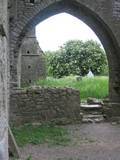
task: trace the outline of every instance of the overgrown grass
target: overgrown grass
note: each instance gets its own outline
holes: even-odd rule
[[[54,87],[61,88],[68,87],[72,88],[77,89],[80,91],[80,98],[83,99],[87,99],[88,97],[92,97],[100,99],[102,99],[108,96],[108,77],[103,76],[91,78],[84,77],[82,80],[78,81],[77,82],[76,77],[72,76],[68,76],[70,77],[59,78],[61,79],[56,79],[49,77],[45,80],[40,80],[36,82],[36,84],[41,86],[48,87]]]
[[[35,126],[28,124],[30,125],[25,125],[18,128],[13,128],[12,130],[14,135],[16,139],[17,144],[21,147],[25,146],[27,144],[40,144],[47,143],[51,145],[65,145],[70,141],[67,130],[61,127],[54,126],[50,125],[45,125]]]

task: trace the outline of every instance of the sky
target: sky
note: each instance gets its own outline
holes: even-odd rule
[[[84,40],[82,41],[91,40],[89,39],[95,40],[100,43],[100,42],[97,36],[96,35],[87,25],[77,18],[72,16],[72,15],[66,13],[62,13],[51,17],[43,21],[39,24],[36,27],[36,33],[37,39],[39,43],[42,50],[45,51],[49,51],[47,50],[53,51],[57,50],[61,46],[67,41],[70,40]]]

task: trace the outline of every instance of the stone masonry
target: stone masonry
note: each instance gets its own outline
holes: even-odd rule
[[[34,1],[26,0],[11,0],[9,5],[10,11],[10,47],[11,55],[10,53],[11,67],[11,86],[18,86],[17,76],[17,68],[19,53],[19,49],[26,34],[39,23],[47,18],[51,16],[62,12],[66,12],[82,20],[91,27],[91,28],[97,35],[101,41],[108,57],[110,82],[109,89],[109,93],[110,101],[113,102],[120,102],[120,73],[119,75],[120,69],[120,14],[120,4],[119,0],[63,0],[32,0]]]
[[[120,103],[120,73],[119,75],[120,69],[120,4],[119,0],[82,0],[32,0],[34,1],[28,0],[10,0],[9,3],[10,18],[9,16],[10,24],[10,80],[11,88],[18,87],[19,82],[18,79],[18,69],[19,51],[23,41],[24,37],[39,23],[53,15],[63,12],[70,14],[80,19],[88,25],[96,34],[101,41],[106,52],[108,60],[109,68],[109,98],[111,103],[118,104]],[[120,105],[117,105],[118,109],[120,108]]]
[[[8,160],[8,83],[7,85],[8,79],[8,38],[9,40],[8,33],[8,29],[7,12],[7,0],[0,0],[0,160]]]
[[[8,160],[7,147],[8,149],[7,140],[7,126],[8,118],[7,114],[8,108],[8,89],[7,81],[9,84],[8,72],[10,68],[10,76],[11,92],[14,87],[18,87],[18,72],[17,68],[19,59],[20,49],[23,40],[27,33],[33,29],[39,23],[47,18],[51,16],[62,12],[66,12],[82,20],[92,28],[97,35],[101,41],[107,54],[109,66],[109,73],[110,77],[109,88],[109,96],[111,104],[115,104],[111,106],[113,107],[117,103],[117,110],[115,106],[116,113],[120,108],[120,48],[120,0],[31,0],[0,0],[0,66],[1,64],[0,71],[0,131],[0,160]],[[7,54],[9,49],[11,54]],[[113,110],[113,109],[109,113],[110,116]],[[9,12],[9,17],[7,16]],[[8,63],[10,59],[10,64]]]
[[[35,31],[35,27],[33,30],[28,33],[24,39],[20,48],[19,60],[18,60],[19,62],[17,68],[18,66],[17,72],[18,70],[18,74],[19,86],[22,87],[32,85],[39,79],[44,79],[46,77],[46,73],[45,58],[44,54],[40,47],[36,38]]]
[[[26,123],[38,123],[36,124],[43,122],[51,122],[49,121],[59,124],[76,123],[74,122],[80,120],[80,95],[79,91],[72,89],[68,88],[62,89],[52,88],[54,89],[48,88],[44,88],[34,87],[36,88],[32,88],[25,90],[16,90],[12,93],[11,94],[11,105],[10,120],[12,124],[16,125],[20,125]]]

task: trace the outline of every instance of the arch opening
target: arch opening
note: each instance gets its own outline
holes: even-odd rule
[[[110,98],[114,101],[118,100],[119,99],[117,93],[115,93],[117,89],[113,86],[113,75],[117,74],[114,72],[115,68],[119,66],[118,57],[119,59],[118,50],[118,46],[116,41],[114,37],[114,35],[110,29],[100,17],[96,13],[85,6],[75,1],[71,1],[69,2],[65,0],[65,1],[56,2],[48,7],[44,9],[37,14],[31,19],[29,20],[23,28],[23,29],[20,35],[19,36],[16,47],[15,51],[16,53],[21,44],[23,38],[26,34],[28,32],[33,28],[39,23],[45,19],[46,19],[51,16],[62,12],[65,12],[74,16],[80,19],[88,25],[96,34],[99,38],[101,42],[102,43],[107,55],[110,71],[110,87],[109,85],[110,91],[109,90],[110,96]],[[116,65],[113,70],[113,64],[116,63]]]
[[[81,84],[80,80],[84,81],[87,77],[92,78],[94,77],[95,79],[93,80],[94,86],[92,87],[91,88],[93,88],[99,84],[100,87],[102,81],[106,81],[104,92],[105,90],[105,96],[102,97],[103,98],[108,96],[108,88],[107,79],[109,75],[108,71],[107,73],[108,67],[106,63],[106,73],[101,71],[101,74],[96,72],[95,71],[92,66],[92,60],[89,64],[89,67],[85,66],[83,62],[83,67],[79,66],[79,69],[75,70],[75,68],[73,69],[75,59],[72,60],[68,54],[68,51],[64,48],[66,47],[64,46],[69,47],[71,46],[75,48],[76,44],[80,46],[80,42],[84,46],[88,44],[93,42],[92,46],[93,45],[98,46],[99,49],[105,54],[105,52],[101,50],[103,49],[102,45],[100,41],[93,31],[84,23],[75,17],[74,17],[69,14],[65,13],[61,13],[54,16],[53,16],[44,21],[37,26],[37,30],[36,35],[39,42],[41,48],[45,51],[45,55],[49,57],[49,53],[56,57],[58,64],[59,67],[55,67],[58,69],[55,69],[53,59],[51,59],[53,65],[48,67],[53,69],[49,70],[48,68],[47,76],[52,77],[49,79],[49,77],[48,78],[45,82],[47,86],[47,81],[48,79],[48,83],[53,81],[53,86],[57,84],[54,84],[54,77],[58,82],[58,84],[62,83],[63,79],[67,85],[63,87],[70,86],[74,88],[74,86],[70,85],[70,79],[71,81],[76,79],[76,82]],[[81,98],[83,99],[87,99],[87,97],[100,98],[102,98],[101,97],[97,95],[96,97],[95,93],[95,89],[94,91],[91,89],[91,91],[87,91],[88,93],[86,97],[81,92]],[[61,62],[62,57],[64,53],[63,50],[66,50],[66,55],[68,59],[67,59],[63,62],[66,63],[68,69],[64,68],[63,64]],[[75,51],[80,53],[78,54],[82,54],[80,47],[78,51],[78,49]],[[99,77],[98,79],[97,79],[96,75],[104,75],[105,77]],[[72,48],[71,54],[73,53],[74,55],[75,50],[76,49]],[[60,57],[61,54],[61,59],[55,56],[56,52]],[[78,63],[77,58],[76,57],[77,64],[81,61],[81,57],[79,57],[79,61]],[[66,73],[63,73],[59,70],[63,69]],[[48,60],[49,65],[51,64],[50,59]],[[93,72],[92,75],[87,73],[91,72],[89,73]],[[92,51],[94,55],[95,53],[92,49],[91,51]],[[86,89],[81,88],[82,91]],[[83,71],[84,66],[86,69]],[[102,46],[99,48],[99,44],[100,45]],[[98,83],[99,78],[101,79]],[[78,88],[75,88],[79,90],[79,85]],[[100,89],[95,88],[99,91]],[[62,80],[58,78],[63,78]],[[69,83],[66,82],[67,79]],[[85,75],[85,79],[84,78],[82,79]],[[72,67],[71,67],[72,63],[73,65]],[[79,71],[82,70],[82,72]],[[58,87],[60,87],[59,84]],[[87,87],[90,88],[90,87],[90,86]],[[90,58],[91,59],[92,55]],[[89,80],[88,83],[89,84]]]

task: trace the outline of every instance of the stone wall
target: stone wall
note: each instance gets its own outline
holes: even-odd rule
[[[114,103],[106,102],[108,103],[104,103],[103,112],[105,116],[105,119],[108,121],[112,121],[113,122],[114,121],[120,123],[120,103]]]
[[[77,120],[80,120],[80,95],[79,91],[72,89],[68,88],[62,89],[52,88],[54,89],[48,88],[35,88],[37,87],[25,90],[14,90],[14,91],[11,95],[11,102],[10,119],[12,123],[19,125],[25,123],[38,123],[42,122],[51,121],[57,123],[65,123],[63,124],[71,123]]]
[[[7,7],[7,0],[0,0],[0,160],[8,160],[8,82],[8,61],[6,60],[9,60],[8,53],[8,38],[9,40],[8,33],[8,19],[7,14],[8,16]]]
[[[119,0],[56,0],[58,1],[52,0],[35,0],[34,3],[28,0],[16,0],[10,0],[10,42],[11,58],[10,56],[11,64],[11,85],[17,85],[17,66],[19,51],[22,41],[27,32],[28,32],[38,24],[47,18],[51,16],[62,12],[66,12],[82,20],[91,27],[96,34],[98,36],[102,43],[107,55],[109,64],[110,76],[110,90],[109,88],[110,94],[110,100],[113,102],[120,102],[120,73],[119,75],[120,69],[120,4]]]

